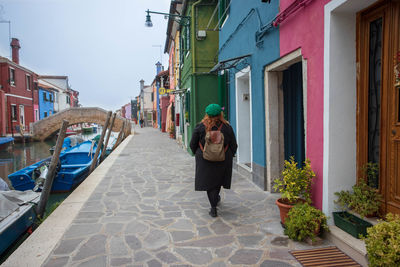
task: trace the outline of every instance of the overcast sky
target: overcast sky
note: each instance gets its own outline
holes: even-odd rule
[[[162,51],[163,65],[167,65],[168,55],[163,53],[166,35],[167,20],[161,15],[152,15],[153,28],[145,28],[144,23],[147,9],[168,13],[170,0],[0,0],[0,19],[11,21],[11,37],[19,38],[21,47],[20,54],[20,64],[41,75],[67,75],[72,88],[80,92],[79,99],[83,106],[96,106],[109,110],[116,110],[139,94],[139,80],[144,79],[146,84],[150,84],[155,76],[155,63],[160,60],[160,44]],[[0,56],[10,57],[8,33],[8,24],[0,22]]]

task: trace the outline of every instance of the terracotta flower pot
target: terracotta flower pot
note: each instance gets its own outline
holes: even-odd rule
[[[282,198],[280,198],[276,200],[276,204],[278,207],[280,211],[280,214],[281,222],[284,226],[285,222],[285,220],[288,216],[287,215],[290,209],[294,206],[299,203],[303,203],[306,201],[302,199],[299,199],[297,203],[289,204],[285,202]]]
[[[280,211],[280,216],[282,225],[283,224],[285,224],[285,220],[288,216],[287,215],[289,211],[294,205],[290,204],[285,204],[282,199],[283,198],[280,198],[276,200],[276,204],[278,207]]]

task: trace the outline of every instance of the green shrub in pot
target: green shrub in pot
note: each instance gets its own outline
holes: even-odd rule
[[[291,239],[298,241],[302,241],[309,237],[313,241],[315,241],[315,237],[319,235],[321,231],[329,230],[327,223],[327,218],[323,212],[307,203],[295,205],[288,213],[288,217],[285,221],[285,227],[284,233]]]
[[[400,266],[400,215],[395,215],[388,213],[386,221],[382,221],[374,226],[367,229],[368,236],[364,239],[366,246],[368,258],[370,266]]]
[[[275,179],[273,189],[280,192],[283,200],[288,204],[294,204],[298,202],[302,197],[306,202],[311,203],[311,193],[312,181],[315,176],[315,174],[311,168],[311,163],[309,159],[305,159],[303,167],[299,167],[293,156],[291,156],[289,161],[285,160],[284,165],[284,169],[282,172],[282,177],[279,179]]]
[[[343,208],[347,208],[352,210],[357,213],[362,217],[375,215],[379,210],[382,198],[376,189],[369,186],[364,180],[360,180],[358,184],[352,187],[352,192],[346,191],[335,192],[335,195],[339,198],[334,202],[339,205]]]

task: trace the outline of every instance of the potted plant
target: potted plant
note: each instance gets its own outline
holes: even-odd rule
[[[368,236],[363,238],[365,242],[366,246],[367,254],[370,266],[400,266],[400,254],[399,250],[400,246],[400,216],[389,213],[387,216],[387,221],[382,221],[367,230]]]
[[[289,161],[285,160],[284,165],[284,169],[282,172],[282,177],[279,179],[275,179],[273,189],[281,193],[281,198],[277,199],[276,203],[280,210],[280,214],[281,222],[284,226],[287,214],[292,207],[296,204],[302,202],[306,202],[311,203],[311,191],[312,181],[315,175],[311,168],[311,164],[309,159],[305,159],[303,167],[299,167],[293,156],[291,156]]]
[[[352,187],[352,192],[343,190],[339,192],[335,192],[335,195],[339,198],[334,202],[344,209],[349,209],[355,212],[361,216],[361,218],[368,217],[372,217],[376,215],[379,211],[380,205],[382,198],[377,189],[373,188],[366,184],[365,180],[360,180],[358,184]]]
[[[373,225],[361,218],[375,216],[378,212],[380,207],[382,197],[381,196],[376,189],[368,185],[364,180],[360,180],[359,183],[353,186],[351,191],[345,191],[335,192],[335,195],[339,198],[334,202],[341,207],[342,211],[338,212],[333,212],[333,216],[335,225],[356,238],[367,235],[367,229]],[[371,177],[378,173],[373,165],[368,165],[363,169],[366,170],[367,178],[372,179],[371,181],[376,181],[376,177]],[[360,218],[351,214],[346,211],[348,208],[361,216]],[[369,173],[368,169],[372,170]]]
[[[364,180],[366,180],[368,185],[373,188],[378,188],[378,183],[379,167],[378,163],[370,162],[369,162],[362,167],[363,172],[365,177]]]
[[[316,237],[324,230],[329,230],[327,223],[327,218],[324,213],[320,210],[312,206],[307,203],[303,203],[295,205],[289,212],[288,217],[285,222],[285,228],[284,233],[291,239],[298,241],[303,241],[307,238],[310,238],[314,242]]]
[[[169,127],[169,130],[170,138],[174,138],[175,136],[175,128],[173,124]]]

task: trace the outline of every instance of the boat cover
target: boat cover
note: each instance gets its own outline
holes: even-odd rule
[[[36,192],[31,191],[33,190],[21,191],[11,190],[9,191],[0,191],[0,222],[4,219],[19,208],[21,206],[28,203],[33,203],[31,202],[37,203],[39,199],[40,195],[40,193]]]

